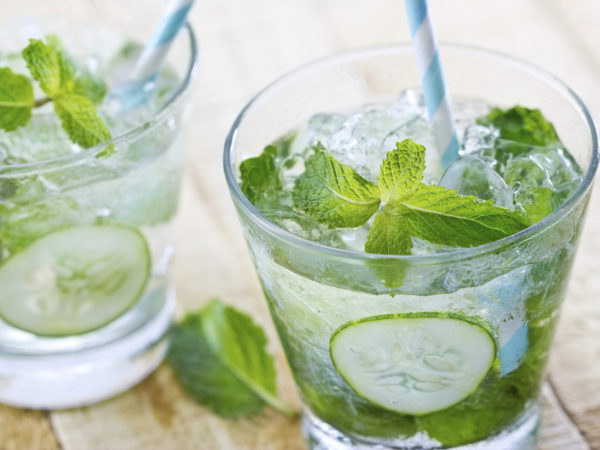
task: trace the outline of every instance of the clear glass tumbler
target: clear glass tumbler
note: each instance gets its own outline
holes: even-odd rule
[[[174,317],[175,293],[169,282],[169,267],[174,248],[173,222],[177,209],[183,165],[190,90],[197,59],[196,40],[189,24],[176,37],[165,66],[169,85],[141,122],[116,123],[114,117],[106,117],[109,128],[123,130],[109,141],[86,150],[59,152],[62,156],[43,158],[44,152],[56,153],[59,145],[71,146],[55,125],[44,128],[44,112],[34,112],[33,124],[11,133],[0,132],[0,402],[21,407],[41,409],[68,408],[96,402],[122,392],[142,380],[160,364],[168,348],[167,333]],[[119,64],[139,48],[130,41],[145,42],[146,35],[129,32],[141,12],[108,9],[118,4],[110,1],[95,6],[93,2],[75,2],[61,13],[44,4],[25,1],[1,30],[0,66],[13,64],[30,37],[41,38],[54,33],[74,56],[88,54],[87,67],[94,67],[94,55],[113,54],[122,45]],[[5,160],[7,154],[38,160],[14,164]],[[13,140],[14,133],[21,133],[18,141]],[[158,12],[163,2],[154,2]]]
[[[403,89],[419,87],[419,77],[411,46],[387,46],[343,53],[308,64],[278,79],[257,95],[238,116],[227,139],[224,156],[225,173],[270,310],[303,401],[303,433],[311,449],[420,448],[533,449],[540,416],[539,393],[593,179],[598,165],[598,144],[594,124],[585,105],[568,87],[551,75],[527,63],[500,54],[456,45],[441,48],[449,89],[453,98],[480,100],[490,105],[509,107],[517,104],[540,109],[554,124],[563,142],[586,174],[576,193],[551,215],[518,234],[484,245],[446,253],[415,256],[383,256],[330,248],[295,236],[266,219],[243,195],[238,184],[239,165],[245,158],[257,156],[266,145],[298,128],[317,112],[350,112],[369,102],[392,101]],[[476,389],[460,401],[438,410],[415,414],[396,412],[361,395],[344,378],[332,361],[332,337],[346,328],[368,320],[409,316],[427,319],[469,317],[489,330],[495,344],[495,362]],[[398,385],[388,386],[392,390],[403,389],[409,396],[415,388],[430,400],[449,393],[442,387],[444,374],[462,364],[451,347],[436,330],[437,325],[416,333],[407,345],[416,363],[439,371],[436,380],[418,378],[416,373],[398,371]],[[374,359],[363,364],[404,362],[400,349],[396,355],[384,346],[360,353]],[[366,338],[347,352],[362,352],[375,344]],[[472,369],[463,367],[463,376]]]

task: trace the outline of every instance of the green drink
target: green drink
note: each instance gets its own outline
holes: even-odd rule
[[[422,448],[459,447],[477,443],[484,448],[534,448],[539,416],[538,396],[597,160],[597,146],[593,123],[581,102],[554,78],[522,63],[488,53],[458,48],[447,48],[445,65],[464,157],[442,173],[419,93],[411,88],[420,84],[410,49],[389,47],[340,55],[312,64],[280,79],[260,94],[240,115],[226,144],[225,171],[267,300],[305,406],[303,429],[310,448]],[[269,141],[275,144],[260,153]]]
[[[49,409],[71,407],[98,401],[128,389],[149,374],[163,360],[168,346],[167,335],[174,312],[174,293],[169,283],[169,269],[173,248],[172,228],[177,207],[184,153],[184,127],[187,116],[186,98],[195,65],[195,39],[189,28],[176,39],[173,54],[160,72],[145,84],[146,96],[135,109],[123,112],[109,91],[130,71],[143,47],[103,27],[68,25],[64,19],[41,21],[27,20],[22,28],[17,20],[2,30],[7,36],[0,49],[0,75],[2,82],[0,109],[0,345],[0,402],[23,407]]]

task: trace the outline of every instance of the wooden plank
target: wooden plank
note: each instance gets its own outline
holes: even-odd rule
[[[575,425],[569,419],[562,409],[550,384],[545,384],[542,390],[542,396],[543,412],[538,444],[538,450],[561,450],[565,449],[574,450],[588,450],[589,446]]]
[[[58,450],[60,447],[48,420],[43,412],[35,411],[27,411],[6,406],[0,404],[0,450]]]

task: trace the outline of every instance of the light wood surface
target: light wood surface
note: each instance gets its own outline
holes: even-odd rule
[[[237,113],[256,91],[277,76],[298,65],[338,50],[377,43],[409,40],[402,0],[198,0],[191,16],[201,45],[200,65],[177,232],[178,247],[174,273],[180,312],[198,308],[215,295],[253,315],[266,329],[277,363],[280,393],[289,403],[298,404],[295,388],[271,322],[222,176],[221,157],[224,138]],[[91,449],[197,449],[292,450],[304,448],[298,422],[269,411],[249,419],[223,420],[190,401],[175,382],[169,368],[165,366],[133,390],[95,406],[47,414],[0,407],[0,449],[70,450]],[[581,95],[596,117],[600,117],[600,3],[596,0],[429,0],[439,39],[491,48],[522,57],[556,74]],[[599,275],[600,235],[600,196],[593,195],[589,213],[550,364],[549,383],[544,390],[544,415],[539,447],[544,450],[600,448],[600,279]],[[68,1],[46,0],[63,9]],[[128,0],[142,5],[144,0]]]

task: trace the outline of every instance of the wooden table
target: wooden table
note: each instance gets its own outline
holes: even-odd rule
[[[297,65],[338,50],[375,43],[409,40],[402,0],[199,0],[191,16],[201,44],[200,67],[177,234],[178,248],[174,274],[179,296],[179,313],[198,308],[214,295],[252,314],[268,331],[271,351],[276,355],[280,390],[287,402],[298,403],[293,383],[270,319],[222,176],[221,155],[224,138],[232,120],[252,94],[275,77]],[[267,410],[262,415],[242,420],[223,420],[190,401],[175,382],[170,368],[163,366],[138,387],[111,400],[87,408],[49,413],[26,411],[0,406],[0,449],[66,449],[224,449],[288,450],[304,448],[297,422]],[[600,3],[596,0],[430,0],[439,40],[472,44],[508,52],[534,62],[559,76],[580,94],[596,116],[600,118]],[[549,381],[544,390],[545,409],[539,449],[600,449],[600,280],[597,263],[600,253],[600,197],[594,195],[550,364]],[[68,0],[46,0],[63,8]],[[3,4],[3,14],[10,11],[11,6]]]

